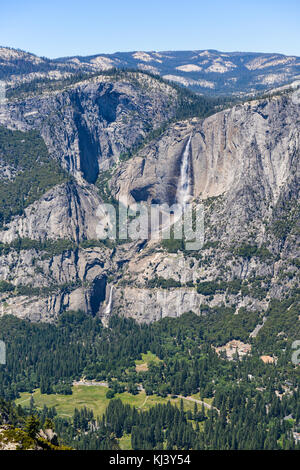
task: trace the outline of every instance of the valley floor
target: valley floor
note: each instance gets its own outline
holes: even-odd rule
[[[27,392],[21,393],[19,398],[15,401],[16,404],[26,408],[29,407],[31,396],[33,397],[36,408],[41,410],[45,404],[48,408],[55,407],[58,416],[67,417],[72,417],[74,413],[75,408],[80,409],[86,407],[92,410],[96,418],[102,416],[110,400],[106,397],[107,387],[103,386],[96,386],[76,385],[72,387],[72,395],[48,394],[41,394],[40,390],[36,389],[33,394]],[[195,402],[202,403],[198,394],[188,397],[180,396],[176,398],[169,396],[165,398],[155,395],[147,396],[144,391],[140,391],[137,395],[133,395],[127,392],[115,395],[115,398],[120,398],[123,403],[132,405],[140,409],[146,410],[157,404],[165,404],[169,401],[173,404],[179,406],[182,397],[185,411],[193,410]],[[209,409],[212,399],[205,399],[204,404]]]

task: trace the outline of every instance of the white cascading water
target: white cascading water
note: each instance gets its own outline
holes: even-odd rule
[[[113,286],[111,286],[110,290],[109,299],[108,303],[105,308],[104,313],[105,314],[109,315],[111,313],[112,305],[112,300]]]
[[[185,148],[181,164],[180,175],[177,188],[176,197],[176,201],[184,211],[189,200],[191,195],[190,172],[190,158],[191,140],[191,136],[190,136]]]

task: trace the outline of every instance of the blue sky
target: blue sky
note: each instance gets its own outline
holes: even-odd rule
[[[226,1],[214,0],[139,0],[104,0],[45,0],[0,0],[0,45],[24,49],[39,55],[51,58],[70,55],[87,55],[120,51],[145,50],[177,50],[216,49],[224,51],[238,51],[275,52],[300,56],[300,30],[299,26],[300,10],[300,0],[230,0]]]

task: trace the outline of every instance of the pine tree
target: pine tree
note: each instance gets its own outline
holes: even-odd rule
[[[34,439],[36,436],[40,428],[40,424],[39,420],[36,416],[32,415],[27,418],[25,426],[25,431],[30,437]]]

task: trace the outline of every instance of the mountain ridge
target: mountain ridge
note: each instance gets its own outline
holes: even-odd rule
[[[52,59],[37,56],[33,54],[8,48],[0,47],[0,79],[16,74],[12,81],[24,80],[30,78],[29,74],[36,76],[46,76],[51,73],[53,77],[82,72],[88,72],[118,68],[134,68],[147,71],[161,76],[166,79],[180,84],[189,88],[198,93],[207,94],[226,95],[253,93],[286,84],[300,77],[300,58],[296,56],[290,56],[275,53],[237,52],[223,52],[215,50],[167,51],[144,51],[116,52],[112,54],[95,54],[87,56],[74,56]],[[24,77],[19,78],[23,73]]]

